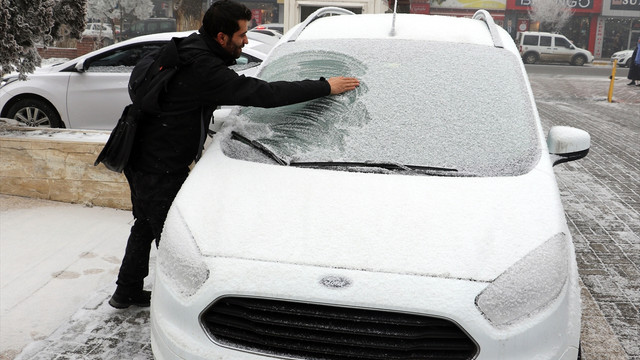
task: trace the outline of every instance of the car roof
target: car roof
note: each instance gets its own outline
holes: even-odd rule
[[[362,14],[360,15],[348,15],[324,17],[312,22],[301,32],[296,41],[301,41],[319,39],[388,39],[393,38],[479,44],[480,45],[494,46],[494,42],[485,22],[473,19],[432,15],[412,14],[395,14],[395,30],[392,36],[391,28],[394,21],[394,14]]]
[[[550,36],[553,35],[560,36],[564,36],[564,35],[556,33],[545,32],[541,32],[525,31],[527,32],[522,32],[523,34],[528,35],[546,35]]]

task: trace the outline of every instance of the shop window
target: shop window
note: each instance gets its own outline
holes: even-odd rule
[[[633,49],[636,43],[630,43],[630,35],[631,19],[610,18],[605,20],[605,27],[602,52],[602,57],[608,58],[615,52],[628,49]]]

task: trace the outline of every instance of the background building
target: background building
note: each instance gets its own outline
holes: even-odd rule
[[[597,27],[598,37],[595,45],[594,54],[596,57],[607,58],[611,56],[614,52],[627,49],[634,49],[640,36],[640,1],[620,0],[603,0],[602,12],[597,22]]]
[[[576,46],[587,49],[593,53],[596,58],[608,58],[616,51],[634,48],[640,35],[640,0],[558,0],[571,9],[572,17],[559,32],[571,40]],[[467,17],[471,17],[478,9],[485,9],[492,15],[496,23],[504,28],[515,38],[517,32],[528,31],[554,31],[546,25],[532,22],[529,15],[532,3],[537,0],[398,0],[397,9],[399,13],[411,13]],[[316,9],[327,6],[343,7],[357,13],[383,13],[392,10],[396,0],[239,0],[252,10],[254,19],[251,26],[268,23],[283,23],[285,31],[302,21]],[[156,4],[156,16],[174,16],[169,0],[153,0]],[[214,0],[202,0],[203,13]]]

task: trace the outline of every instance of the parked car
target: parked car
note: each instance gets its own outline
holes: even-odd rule
[[[361,79],[357,90],[277,109],[241,108],[229,117],[187,179],[170,210],[159,246],[151,306],[151,342],[155,357],[161,359],[502,359],[577,359],[579,351],[580,298],[576,260],[552,165],[586,156],[590,141],[587,132],[569,127],[551,127],[546,143],[529,82],[517,49],[507,32],[495,25],[487,11],[477,12],[473,19],[411,14],[321,15],[348,12],[324,8],[286,33],[260,66],[258,77],[270,81],[350,75]],[[444,57],[456,58],[456,67],[441,66]]]
[[[28,75],[27,81],[19,81],[17,74],[6,76],[0,81],[0,117],[15,119],[29,126],[84,129],[113,129],[124,107],[130,103],[127,86],[131,70],[144,55],[168,42],[171,38],[187,36],[193,32],[179,32],[177,33],[162,33],[143,36],[117,43],[63,63],[38,69],[35,73]],[[249,44],[244,47],[236,69],[246,75],[251,75],[258,71],[254,67],[260,63],[275,43],[271,37],[260,34],[249,34]]]
[[[82,36],[89,36],[97,38],[103,40],[106,45],[112,44],[114,41],[114,35],[113,28],[109,24],[103,23],[87,23],[85,29],[82,34]]]
[[[633,50],[622,50],[624,51],[619,51],[615,53],[611,56],[611,60],[612,64],[616,59],[617,61],[617,66],[622,67],[629,67],[631,63],[629,61],[633,53]]]
[[[581,66],[587,63],[591,63],[594,57],[590,51],[576,47],[572,42],[562,35],[543,32],[519,32],[516,37],[515,42],[519,49],[519,52],[525,64],[533,64],[539,61],[544,62],[567,62],[573,65]]]
[[[275,30],[267,29],[259,29],[255,28],[249,30],[249,33],[259,33],[263,34],[268,35],[277,39],[281,38],[283,34]]]
[[[261,24],[256,26],[249,30],[254,31],[264,31],[262,30],[274,31],[280,34],[280,35],[284,34],[284,24],[282,23],[264,23],[266,24]]]
[[[122,39],[128,39],[144,35],[166,32],[176,32],[176,20],[172,18],[148,18],[150,19],[141,20],[134,22],[130,27],[130,28],[122,32]]]

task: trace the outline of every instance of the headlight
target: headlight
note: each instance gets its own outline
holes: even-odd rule
[[[175,289],[181,294],[185,296],[191,296],[202,286],[209,276],[209,272],[208,268],[202,259],[202,255],[198,247],[192,234],[177,207],[173,206],[168,214],[157,255],[157,270],[162,273],[164,279]]]
[[[566,234],[560,233],[550,239],[517,262],[490,284],[476,299],[476,306],[493,325],[498,326],[509,325],[541,310],[559,296],[567,280],[569,272],[568,249]]]

